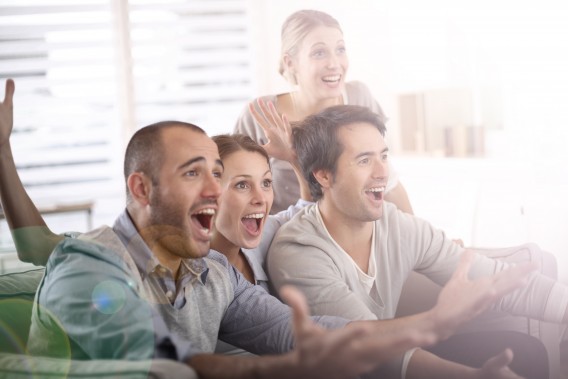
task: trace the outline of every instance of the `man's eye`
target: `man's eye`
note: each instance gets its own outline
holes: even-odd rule
[[[222,172],[220,171],[214,171],[213,174],[214,177],[219,179],[222,178]]]
[[[388,159],[388,154],[383,154],[381,157],[383,161],[387,161]]]
[[[346,53],[346,48],[344,47],[338,47],[337,50],[336,50],[338,54],[342,54],[341,55]]]
[[[361,165],[367,165],[370,161],[370,159],[368,158],[364,158],[362,159],[358,162],[360,166]]]
[[[196,170],[190,170],[184,173],[185,176],[197,176],[198,174]]]

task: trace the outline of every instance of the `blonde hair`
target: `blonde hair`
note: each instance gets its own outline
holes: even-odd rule
[[[338,21],[329,14],[315,10],[300,10],[290,15],[285,21],[282,26],[281,33],[281,54],[279,66],[279,73],[287,80],[293,84],[298,84],[294,74],[288,71],[284,59],[285,55],[296,56],[299,46],[307,35],[314,29],[319,26],[323,26],[336,28],[343,33]]]

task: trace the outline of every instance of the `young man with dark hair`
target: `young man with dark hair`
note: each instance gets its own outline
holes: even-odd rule
[[[442,285],[450,278],[465,250],[426,221],[399,211],[391,204],[384,201],[384,190],[388,180],[388,147],[384,139],[385,127],[380,118],[363,107],[345,105],[328,108],[318,114],[308,117],[293,129],[293,144],[303,173],[309,184],[311,193],[316,203],[305,208],[279,230],[269,250],[268,259],[269,276],[276,289],[289,284],[296,286],[306,295],[311,310],[316,314],[330,314],[354,320],[369,319],[390,319],[394,317],[404,282],[412,270],[420,272]],[[535,272],[530,278],[529,285],[506,296],[495,307],[516,314],[521,314],[558,323],[568,323],[568,287]],[[402,368],[408,378],[422,377],[430,373],[435,377],[447,377],[438,359],[424,350],[406,353]],[[540,341],[519,333],[517,346],[535,346],[526,353],[527,362],[518,362],[541,379],[548,371],[547,356]],[[472,266],[471,275],[477,278],[491,275],[509,267],[506,263],[478,255]],[[503,334],[495,333],[494,337],[487,340],[483,351],[467,350],[466,356],[480,353],[482,362],[494,353],[493,348],[503,348],[513,341],[503,339]],[[539,249],[534,245],[525,245],[516,249]]]

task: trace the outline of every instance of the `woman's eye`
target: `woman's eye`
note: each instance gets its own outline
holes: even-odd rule
[[[263,187],[266,188],[271,188],[272,186],[272,181],[271,179],[267,179],[263,181]]]
[[[337,49],[337,53],[340,54],[345,54],[346,52],[346,48],[344,47],[338,47]]]
[[[248,184],[245,182],[239,182],[235,184],[235,188],[240,189],[246,189],[248,188]]]
[[[321,49],[317,49],[319,50],[315,50],[312,52],[312,56],[317,58],[322,57],[324,57],[326,54],[325,50]]]

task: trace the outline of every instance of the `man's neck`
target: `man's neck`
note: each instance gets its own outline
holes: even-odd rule
[[[371,221],[360,221],[347,217],[330,204],[320,199],[318,206],[324,224],[328,232],[333,239],[358,265],[363,272],[368,272],[368,264],[371,247],[372,238],[374,223]]]
[[[152,250],[154,255],[161,265],[168,268],[172,273],[173,277],[177,279],[179,271],[181,264],[181,258],[176,256],[172,256],[172,254],[160,245],[153,245]]]

